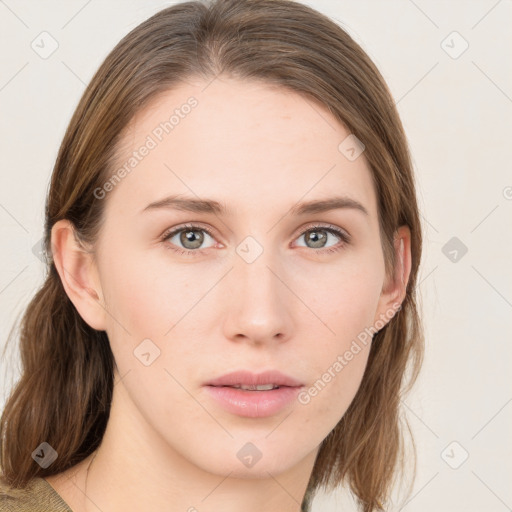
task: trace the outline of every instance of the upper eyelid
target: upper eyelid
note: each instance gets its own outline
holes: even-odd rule
[[[211,236],[215,236],[216,231],[211,228],[208,228],[200,224],[193,223],[186,223],[188,224],[178,226],[174,228],[170,228],[165,230],[161,237],[162,238],[166,238],[179,232],[187,229],[194,230],[203,230]]]

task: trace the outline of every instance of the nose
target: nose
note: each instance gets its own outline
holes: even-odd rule
[[[290,338],[294,327],[292,309],[297,302],[290,290],[291,284],[286,283],[287,278],[285,272],[278,267],[273,259],[264,252],[260,257],[250,263],[236,256],[234,266],[224,285],[227,299],[224,313],[224,334],[226,338],[235,342],[243,341],[256,345],[282,343]]]

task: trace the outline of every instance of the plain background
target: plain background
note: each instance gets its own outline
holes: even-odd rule
[[[419,382],[403,404],[418,447],[418,474],[410,495],[397,504],[396,510],[423,512],[439,511],[498,512],[512,509],[512,441],[512,388],[510,379],[512,319],[512,175],[511,171],[512,99],[512,4],[511,0],[439,1],[416,0],[358,1],[312,0],[304,2],[333,18],[367,51],[382,73],[393,94],[408,137],[417,176],[418,198],[424,223],[424,250],[419,284],[426,332],[426,359]],[[45,268],[32,251],[42,237],[45,194],[61,138],[84,88],[109,51],[132,27],[172,3],[146,0],[112,1],[85,0],[32,2],[21,0],[0,1],[1,64],[0,79],[0,177],[0,220],[2,264],[0,268],[0,350],[16,318],[42,282]],[[0,407],[19,372],[18,355],[11,347],[1,365]],[[314,511],[357,510],[343,492],[315,499]],[[46,30],[59,45],[55,52],[44,60],[30,46]]]

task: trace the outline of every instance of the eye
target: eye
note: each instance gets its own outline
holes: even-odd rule
[[[164,234],[162,241],[172,241],[172,246],[166,246],[181,254],[193,256],[197,253],[201,252],[200,249],[205,249],[205,247],[201,247],[205,239],[205,235],[213,239],[213,235],[210,230],[196,225],[184,225]],[[176,237],[176,240],[171,240]]]
[[[309,227],[307,230],[302,232],[298,239],[305,238],[307,247],[320,250],[315,252],[336,252],[342,249],[346,245],[350,243],[350,236],[344,231],[332,225],[325,226],[323,225],[315,225]],[[338,243],[330,246],[326,246],[330,234],[341,241],[341,245]]]

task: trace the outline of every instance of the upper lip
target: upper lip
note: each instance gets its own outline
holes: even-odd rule
[[[265,372],[256,374],[245,370],[241,370],[226,374],[218,378],[206,382],[205,385],[210,386],[223,386],[246,385],[250,385],[254,386],[258,385],[273,384],[279,386],[299,387],[303,385],[302,383],[295,379],[276,370],[265,371]]]

